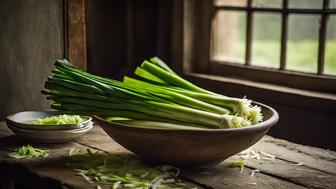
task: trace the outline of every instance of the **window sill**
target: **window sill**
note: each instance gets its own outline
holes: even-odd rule
[[[194,73],[188,72],[183,74],[187,79],[205,88],[209,88],[211,90],[231,96],[241,97],[246,95],[248,98],[258,100],[258,101],[271,103],[280,104],[288,106],[292,106],[300,108],[311,109],[315,111],[331,112],[336,113],[336,94],[299,89],[287,87],[279,85],[272,84],[252,81],[238,78],[217,76],[213,75]]]

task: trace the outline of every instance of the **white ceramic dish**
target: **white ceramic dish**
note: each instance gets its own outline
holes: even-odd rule
[[[39,118],[43,119],[49,116],[60,115],[64,114],[60,111],[48,111],[44,112],[36,111],[23,111],[25,112],[20,112],[12,114],[7,116],[6,121],[8,125],[12,125],[18,128],[27,129],[32,130],[30,129],[39,130],[70,130],[79,128],[84,127],[84,126],[92,121],[92,118],[87,116],[82,116],[80,117],[84,120],[82,123],[78,124],[74,124],[54,125],[35,125],[30,122],[35,119]]]
[[[72,140],[87,133],[88,131],[92,129],[93,125],[93,122],[89,122],[91,123],[85,125],[84,127],[70,130],[69,129],[65,130],[42,130],[26,129],[20,128],[10,124],[7,124],[10,129],[19,137],[23,138],[30,141],[42,143],[54,143],[67,142]]]

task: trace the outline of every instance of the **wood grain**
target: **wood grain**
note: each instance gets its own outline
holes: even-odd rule
[[[270,136],[265,136],[262,140],[261,142],[270,143],[274,144],[277,146],[281,146],[289,150],[299,153],[305,154],[313,157],[317,159],[320,159],[333,162],[336,162],[336,152],[327,149],[327,150],[319,148],[309,146],[301,145],[284,140],[275,138]]]
[[[194,170],[185,169],[182,173],[183,178],[203,186],[207,188],[216,188],[220,189],[229,187],[230,188],[266,188],[270,186],[274,188],[305,188],[298,185],[279,180],[270,176],[263,174],[259,174],[256,178],[251,178],[249,174],[251,170],[247,168],[244,174],[240,174],[238,169],[233,169],[223,164],[218,167]],[[103,150],[109,150],[110,153],[122,153],[124,152],[129,153],[123,147],[116,143],[99,127],[95,127],[91,132],[84,136],[76,140],[76,142],[95,148]],[[258,183],[255,187],[254,183]]]
[[[265,173],[269,175],[276,176],[292,182],[298,184],[311,188],[320,188],[331,189],[336,187],[336,175],[330,174],[314,169],[307,167],[311,164],[305,165],[305,164],[301,166],[297,164],[291,163],[283,160],[275,159],[276,160],[269,161],[247,160],[246,166],[251,168],[260,170],[261,173]]]
[[[86,70],[87,65],[86,64],[87,59],[86,44],[86,38],[85,15],[85,11],[84,0],[66,0],[65,3],[66,3],[65,17],[67,20],[66,24],[67,24],[65,32],[67,36],[64,36],[68,39],[64,40],[67,42],[65,49],[66,53],[66,57],[76,66],[81,69]]]
[[[250,67],[233,63],[224,63],[220,61],[215,61],[215,60],[208,63],[211,67],[210,72],[200,72],[209,74],[227,76],[233,76],[242,78],[246,78],[250,80],[276,84],[294,88],[307,89],[317,91],[326,92],[330,93],[335,94],[336,90],[333,86],[336,86],[336,80],[333,76],[323,75],[315,75],[304,73],[282,70],[270,69],[254,66]]]
[[[336,160],[335,162],[336,157],[334,152],[329,152],[326,150],[318,150],[311,148],[308,150],[309,147],[304,147],[300,145],[295,145],[292,143],[282,140],[275,140],[270,137],[266,137],[260,142],[253,147],[253,148],[273,154],[279,159],[285,160],[294,163],[303,163],[307,167],[315,169],[323,172],[332,174],[336,175]],[[336,176],[335,178],[336,181]]]
[[[172,0],[174,1],[171,1],[173,5],[172,6],[171,20],[167,20],[171,22],[171,48],[170,63],[169,61],[167,62],[173,70],[180,74],[183,72],[183,66],[186,65],[181,63],[184,62],[183,49],[184,42],[183,41],[183,35],[181,35],[185,29],[183,24],[184,22],[184,18],[185,16],[183,11],[184,7],[184,1],[176,0]],[[164,37],[166,36],[161,36]]]
[[[191,181],[206,187],[219,188],[223,188],[227,187],[234,188],[251,188],[256,187],[261,188],[306,188],[303,186],[317,188],[333,188],[336,184],[334,180],[336,176],[313,169],[296,166],[297,169],[292,171],[294,163],[287,161],[280,160],[268,161],[248,161],[247,165],[251,168],[245,168],[244,174],[240,174],[238,169],[234,169],[227,167],[226,163],[238,159],[238,156],[229,159],[216,168],[210,168],[195,170],[186,170],[182,172],[183,176]],[[95,127],[91,132],[75,141],[85,145],[104,150],[109,150],[110,154],[116,152],[121,153],[125,151],[123,147],[116,143],[106,135],[101,134],[105,132],[99,127]],[[267,136],[255,148],[260,150],[261,147],[267,153],[269,148],[265,149],[263,147],[267,141],[273,140],[279,143],[279,142],[283,141]],[[263,172],[252,178],[250,175],[252,169],[258,169]],[[293,182],[291,183],[272,177],[272,175]],[[324,150],[318,149],[316,153],[323,153]],[[297,148],[306,148],[301,145],[296,145]],[[278,147],[274,147],[272,152],[276,151]],[[299,157],[301,155],[298,151],[295,151]],[[330,162],[333,167],[336,163]],[[321,175],[316,179],[316,174]],[[258,184],[255,187],[254,182]]]
[[[232,168],[228,167],[227,163],[238,160],[240,156],[234,156],[219,165],[215,167],[183,168],[181,178],[187,182],[189,187],[222,189],[227,188],[248,188],[332,188],[336,188],[336,174],[333,173],[333,168],[336,164],[335,159],[335,152],[296,144],[266,136],[262,140],[255,145],[253,149],[262,151],[276,155],[276,160],[247,160],[245,169],[241,175],[239,168]],[[97,184],[90,184],[85,182],[80,178],[74,175],[74,172],[65,165],[67,161],[68,152],[70,147],[75,147],[84,150],[88,148],[104,151],[113,154],[127,154],[131,153],[112,140],[99,126],[95,126],[89,133],[77,139],[73,142],[52,145],[42,144],[32,144],[44,149],[49,149],[51,154],[47,158],[39,159],[12,161],[5,158],[8,152],[14,148],[25,143],[14,136],[4,138],[0,138],[0,160],[2,160],[0,168],[23,182],[40,186],[40,188],[64,187],[73,188],[82,188],[95,187]],[[251,171],[255,169],[261,170],[251,178]],[[5,125],[0,123],[0,130],[4,130]],[[295,164],[295,162],[305,163],[300,166]],[[101,187],[108,188],[106,185]],[[49,185],[53,182],[53,186]]]
[[[201,184],[208,186],[210,188],[222,189],[229,188],[245,189],[248,188],[271,188],[278,189],[293,188],[298,189],[307,188],[302,186],[279,179],[273,177],[262,173],[255,174],[257,175],[253,177],[250,176],[251,169],[245,167],[243,174],[240,173],[240,168],[230,168],[226,165],[223,164],[214,168],[206,168],[195,170],[187,171],[183,171],[182,174],[186,177],[196,181]]]
[[[48,107],[48,103],[40,93],[40,90],[43,86],[44,81],[51,70],[54,61],[62,57],[63,44],[62,1],[28,0],[23,1],[17,0],[2,0],[0,3],[0,46],[1,67],[0,72],[0,120],[3,120],[7,114],[24,110],[41,110]]]
[[[251,148],[258,151],[262,151],[276,156],[276,159],[267,161],[251,159],[246,161],[246,166],[253,169],[257,169],[264,173],[278,177],[311,188],[336,188],[336,176],[335,172],[336,160],[335,162],[336,154],[334,151],[300,145],[283,140],[276,139],[266,135],[261,141],[256,144]],[[235,156],[232,160],[239,160],[239,157]]]
[[[28,186],[28,187],[46,189],[58,188],[62,188],[62,185],[80,189],[90,188],[94,188],[97,184],[88,183],[78,176],[76,176],[74,171],[66,165],[68,156],[69,147],[78,148],[85,151],[88,147],[80,145],[74,142],[70,142],[62,145],[53,145],[43,146],[36,144],[32,144],[33,146],[37,146],[40,148],[49,150],[49,156],[45,158],[41,159],[32,159],[15,161],[7,159],[3,160],[0,165],[6,174],[14,178],[17,182],[21,182]],[[25,143],[16,143],[15,146],[19,146]]]
[[[68,155],[70,147],[80,149],[83,153],[87,149],[103,151],[113,154],[131,154],[111,140],[107,141],[109,138],[97,125],[90,133],[91,139],[93,135],[96,140],[91,140],[87,142],[89,145],[82,144],[79,142],[72,142],[57,144],[48,144],[30,143],[32,146],[47,150],[49,150],[49,156],[42,159],[35,159],[13,160],[7,158],[7,153],[11,151],[15,148],[26,144],[26,141],[21,140],[14,136],[0,138],[0,169],[8,176],[15,179],[15,181],[23,183],[27,186],[32,188],[49,189],[64,188],[79,189],[96,188],[97,183],[89,183],[85,181],[81,177],[76,175],[74,171],[68,166]],[[191,188],[196,187],[200,189],[203,188],[191,182],[185,181],[186,188]],[[111,185],[98,184],[104,189],[110,189]],[[88,137],[80,138],[77,141],[86,141]],[[0,124],[0,131],[5,128],[5,124]],[[105,139],[104,143],[100,143],[100,138]],[[98,143],[99,147],[95,147]],[[93,148],[89,147],[93,145]]]
[[[124,148],[109,137],[101,127],[97,126],[95,126],[89,133],[75,140],[77,143],[88,146],[92,148],[98,149],[102,151],[104,151],[108,153],[125,153],[130,154],[131,152]]]
[[[210,52],[210,48],[211,28],[209,20],[211,20],[212,16],[212,1],[204,1],[198,2],[194,0],[186,0],[184,3],[184,11],[182,15],[179,19],[183,21],[182,25],[184,30],[180,31],[175,31],[174,35],[179,36],[179,35],[183,45],[179,47],[183,49],[183,54],[184,60],[183,64],[184,70],[182,71],[187,71],[191,70],[197,72],[207,73],[210,68],[209,62]],[[178,27],[181,23],[175,20],[175,22],[173,26]]]

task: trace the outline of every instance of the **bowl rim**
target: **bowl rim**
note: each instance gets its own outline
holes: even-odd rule
[[[86,132],[92,129],[94,125],[95,124],[91,123],[81,128],[74,129],[58,130],[45,130],[27,129],[19,128],[15,126],[12,125],[8,127],[12,130],[14,130],[13,132],[15,133],[14,131],[18,131],[23,133],[42,133],[40,134],[47,133],[57,133],[59,134],[66,133],[70,134]]]
[[[62,111],[37,111],[32,110],[28,111],[23,111],[10,114],[6,116],[6,122],[8,122],[8,121],[16,124],[23,125],[27,126],[27,128],[19,127],[23,129],[28,129],[28,127],[34,128],[36,130],[49,130],[47,129],[40,128],[43,127],[49,128],[56,127],[65,127],[63,128],[85,125],[91,122],[92,122],[92,117],[88,116],[78,115],[81,117],[85,119],[82,123],[76,124],[70,124],[52,125],[35,125],[33,124],[20,122],[13,120],[13,117],[23,113],[45,113],[53,115],[62,115],[66,113]],[[58,129],[49,129],[52,130],[60,130]],[[79,129],[81,127],[77,128]]]
[[[270,110],[272,114],[270,118],[257,124],[245,127],[235,128],[210,129],[180,129],[172,128],[174,129],[148,127],[140,126],[133,126],[117,123],[110,122],[97,115],[93,115],[93,119],[98,123],[102,123],[101,126],[106,127],[108,127],[105,125],[113,125],[113,127],[116,127],[121,129],[130,130],[134,130],[150,132],[150,131],[155,132],[179,132],[200,133],[229,133],[254,132],[262,130],[268,129],[277,123],[279,119],[279,115],[277,111],[271,107],[262,103],[253,101],[253,104],[260,106],[263,108]]]

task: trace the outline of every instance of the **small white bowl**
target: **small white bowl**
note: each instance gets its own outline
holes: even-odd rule
[[[19,128],[9,124],[8,126],[17,136],[25,139],[30,141],[42,143],[54,143],[67,142],[72,140],[87,133],[87,132],[93,128],[93,122],[91,122],[85,126],[81,128],[69,130],[70,129],[64,130],[43,130],[25,129]]]
[[[60,111],[48,111],[44,112],[32,111],[26,111],[24,112],[20,112],[9,115],[6,119],[7,126],[19,137],[23,138],[27,140],[35,142],[48,143],[54,143],[65,142],[70,141],[78,137],[87,133],[93,126],[92,118],[87,116],[80,116],[85,120],[79,124],[52,125],[34,125],[28,122],[34,120],[38,118],[42,119],[49,116],[60,115],[65,114]]]
[[[51,116],[60,115],[65,114],[60,111],[48,111],[44,112],[34,111],[23,111],[25,112],[20,112],[12,114],[7,116],[6,119],[7,124],[9,124],[19,128],[32,130],[30,129],[41,130],[63,130],[68,129],[70,130],[83,127],[84,126],[92,121],[92,118],[88,116],[79,116],[84,120],[82,123],[78,124],[73,124],[53,125],[36,125],[32,124],[32,121],[38,119],[38,118],[43,119],[49,116]]]

